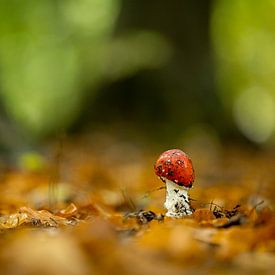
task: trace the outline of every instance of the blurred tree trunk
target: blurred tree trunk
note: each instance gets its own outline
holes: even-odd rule
[[[222,109],[216,94],[213,75],[214,69],[212,55],[209,26],[211,11],[211,1],[184,1],[180,0],[170,1],[163,0],[147,1],[143,0],[133,1],[123,0],[121,13],[117,24],[116,35],[134,30],[146,30],[158,32],[166,38],[173,48],[173,56],[169,63],[160,69],[143,71],[132,77],[113,84],[100,92],[95,104],[93,115],[97,113],[107,113],[106,118],[127,119],[147,132],[152,130],[152,121],[154,134],[162,133],[162,137],[171,139],[171,132],[178,134],[194,123],[208,123],[220,128],[222,124]]]

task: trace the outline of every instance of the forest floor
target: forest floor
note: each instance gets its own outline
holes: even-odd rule
[[[274,213],[275,181],[275,154],[270,152],[232,146],[216,148],[194,148],[191,155],[196,173],[196,180],[190,192],[191,203],[195,211],[192,215],[177,219],[164,217],[165,190],[162,182],[155,176],[153,166],[156,159],[162,152],[153,152],[125,143],[112,143],[102,138],[94,142],[70,141],[63,145],[52,146],[46,150],[43,159],[31,162],[24,159],[20,168],[2,167],[0,191],[0,274],[184,274],[274,274],[275,264],[275,217]],[[79,147],[75,144],[86,144]]]

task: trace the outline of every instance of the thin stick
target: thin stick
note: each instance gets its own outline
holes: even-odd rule
[[[121,192],[125,202],[128,206],[131,211],[136,211],[137,209],[137,208],[134,202],[126,191],[125,189],[121,189]]]
[[[53,210],[56,206],[57,202],[57,185],[60,180],[60,172],[61,162],[64,155],[63,149],[64,147],[64,143],[65,135],[63,132],[59,137],[59,141],[57,150],[54,156],[53,163],[54,161],[55,166],[53,172],[53,173],[49,181],[48,199],[49,201],[49,209]]]
[[[146,192],[141,198],[142,199],[144,199],[150,196],[151,193],[164,189],[166,189],[166,187],[165,186],[161,186],[155,189],[153,189],[151,190]]]

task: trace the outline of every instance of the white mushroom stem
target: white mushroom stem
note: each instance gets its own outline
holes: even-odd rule
[[[190,208],[188,193],[189,188],[182,187],[169,180],[165,179],[164,179],[166,183],[166,200],[164,205],[167,210],[166,216],[179,218],[187,215],[191,215],[193,212],[191,206]]]

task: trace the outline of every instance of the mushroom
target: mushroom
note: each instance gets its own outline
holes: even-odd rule
[[[156,175],[166,184],[166,200],[164,205],[167,210],[166,216],[179,218],[193,213],[193,209],[191,207],[189,203],[188,191],[192,186],[195,177],[194,172],[193,166],[190,157],[182,151],[178,149],[173,149],[163,152],[156,162],[154,167]]]

